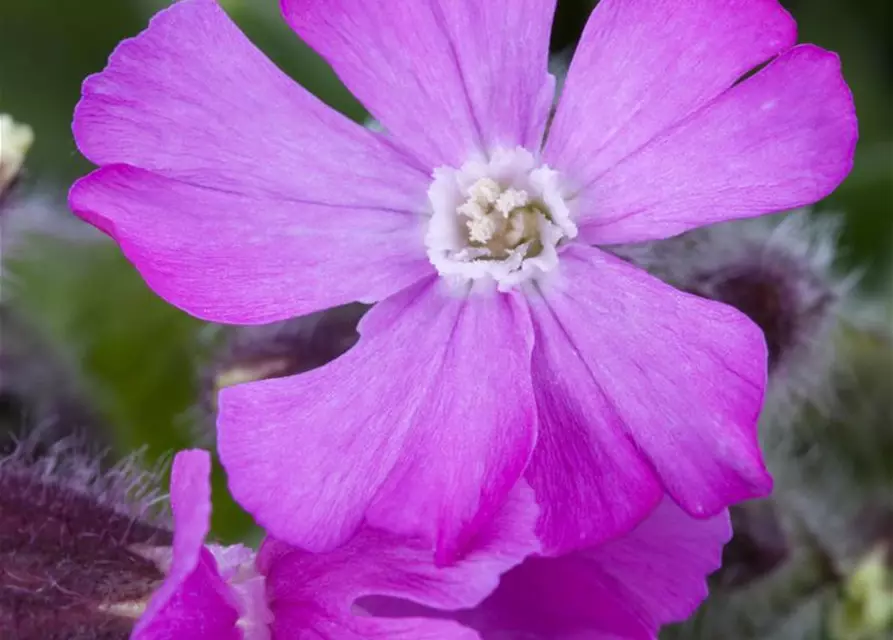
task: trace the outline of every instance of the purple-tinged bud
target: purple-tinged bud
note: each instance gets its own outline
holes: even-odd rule
[[[170,545],[172,536],[155,507],[157,501],[144,474],[137,473],[135,463],[125,463],[103,472],[99,460],[82,452],[80,447],[69,442],[56,443],[40,455],[32,442],[25,442],[0,464],[0,637],[20,640],[83,639],[121,639],[129,637],[137,612],[129,604],[144,601],[165,578],[156,565],[138,552],[147,548]]]

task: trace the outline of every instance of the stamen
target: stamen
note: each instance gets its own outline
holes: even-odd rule
[[[485,207],[494,203],[500,195],[502,190],[497,182],[490,178],[481,178],[472,185],[468,192],[469,199]]]
[[[560,243],[577,235],[577,231],[563,197],[559,174],[545,166],[537,166],[534,155],[521,148],[496,150],[488,162],[470,161],[457,170],[444,166],[435,171],[435,180],[429,192],[434,213],[426,237],[429,258],[442,276],[463,282],[485,278],[495,280],[500,290],[506,290],[530,278],[536,278],[556,267]]]
[[[466,224],[469,231],[469,238],[474,242],[485,244],[491,240],[496,233],[497,229],[497,224],[490,216],[482,216],[469,220]]]
[[[526,191],[512,189],[508,189],[501,194],[496,201],[494,206],[497,211],[507,218],[509,217],[513,210],[524,207],[529,203],[529,196]]]
[[[473,220],[478,220],[483,218],[487,215],[487,210],[486,206],[483,206],[477,202],[469,200],[458,208],[458,213]]]

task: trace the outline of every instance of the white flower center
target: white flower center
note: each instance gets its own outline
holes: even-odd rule
[[[442,167],[435,170],[433,182],[428,192],[433,212],[426,235],[429,259],[442,276],[460,282],[492,279],[502,291],[553,270],[558,265],[558,247],[564,241],[575,237],[578,232],[562,194],[559,174],[545,165],[537,166],[534,156],[523,148],[497,150],[488,161],[469,161],[459,169]]]

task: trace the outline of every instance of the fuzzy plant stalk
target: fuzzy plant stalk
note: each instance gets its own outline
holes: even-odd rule
[[[889,332],[861,310],[866,306],[853,291],[857,276],[837,274],[834,267],[837,225],[834,218],[798,211],[776,220],[725,224],[649,246],[624,247],[619,252],[685,290],[736,306],[763,328],[769,347],[770,386],[760,425],[760,438],[776,485],[772,498],[733,507],[734,538],[725,549],[723,568],[713,577],[712,595],[696,617],[684,626],[665,631],[665,638],[691,640],[723,637],[731,640],[832,638],[838,640],[886,638],[893,618],[881,604],[890,596],[890,557],[885,551],[893,542],[893,428],[893,406],[886,386],[893,372],[893,349]]]

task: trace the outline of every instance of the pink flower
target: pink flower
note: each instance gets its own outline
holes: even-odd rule
[[[731,534],[727,512],[708,520],[693,520],[670,501],[664,501],[641,525],[621,539],[556,558],[530,556],[539,546],[533,533],[538,508],[527,487],[515,488],[506,508],[491,522],[490,532],[478,540],[467,557],[449,568],[436,568],[426,545],[365,527],[340,550],[315,555],[268,538],[257,554],[243,546],[204,545],[210,516],[209,457],[206,452],[195,450],[178,453],[170,487],[176,527],[173,551],[167,558],[155,553],[168,575],[134,629],[133,640],[188,638],[195,640],[283,640],[304,638],[416,640],[575,640],[615,638],[653,638],[662,624],[686,619],[706,596],[705,576],[719,566],[721,549]]]
[[[364,520],[389,531],[425,535],[436,542],[439,560],[452,561],[500,508],[519,477],[531,485],[542,508],[537,530],[551,554],[591,545],[629,531],[668,494],[689,514],[707,518],[735,501],[766,494],[772,485],[759,453],[755,428],[765,386],[766,348],[758,328],[733,309],[675,290],[594,246],[664,238],[701,225],[796,207],[828,195],[849,172],[857,133],[853,104],[836,56],[811,45],[795,46],[795,24],[775,0],[603,0],[591,15],[551,122],[554,81],[546,69],[553,0],[282,0],[286,21],[327,60],[387,131],[364,129],[331,110],[285,76],[246,39],[213,0],[184,0],[158,15],[143,34],[120,45],[104,71],[86,81],[73,126],[80,150],[101,168],[72,187],[70,201],[77,214],[111,234],[157,294],[197,316],[219,322],[266,323],[353,301],[378,302],[362,321],[360,342],[340,359],[309,373],[229,388],[220,394],[219,447],[234,496],[278,538],[310,550],[330,550],[350,537]]]
[[[170,487],[175,527],[173,549],[167,554],[153,550],[153,557],[166,571],[168,577],[152,598],[134,630],[133,640],[168,640],[173,637],[194,640],[283,640],[304,638],[416,640],[473,640],[479,636],[458,622],[426,616],[396,620],[368,615],[356,616],[354,603],[358,598],[371,596],[407,599],[440,610],[439,615],[476,606],[496,588],[501,573],[518,564],[538,546],[534,534],[535,514],[527,503],[514,500],[492,523],[491,532],[477,539],[474,551],[456,565],[442,569],[434,566],[429,545],[366,527],[337,551],[314,555],[268,538],[257,553],[241,545],[225,546],[204,544],[210,522],[210,456],[202,450],[180,451],[175,460]]]

